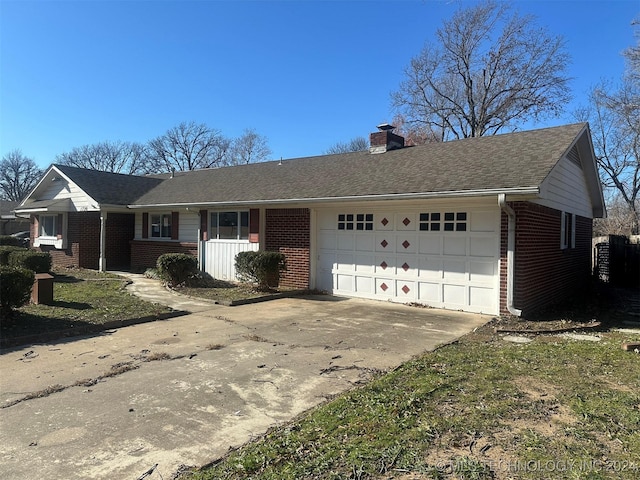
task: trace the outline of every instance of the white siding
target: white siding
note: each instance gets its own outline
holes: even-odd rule
[[[97,204],[93,204],[91,198],[82,190],[78,186],[71,182],[68,183],[62,180],[55,181],[50,181],[42,193],[38,195],[37,200],[55,200],[70,199],[72,204],[72,211],[98,211]]]
[[[204,271],[216,279],[225,280],[237,280],[235,268],[235,256],[239,253],[245,251],[256,251],[260,248],[258,243],[252,243],[242,240],[213,240],[206,242],[201,242],[201,246],[204,250]]]
[[[585,177],[582,169],[574,163],[564,157],[554,168],[550,174],[541,186],[541,198],[533,202],[562,211],[568,212],[589,218],[593,218],[593,210]]]
[[[179,213],[179,240],[183,242],[198,242],[198,232],[200,224],[200,218],[197,213],[188,211],[181,210]]]

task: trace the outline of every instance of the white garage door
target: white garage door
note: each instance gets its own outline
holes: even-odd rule
[[[319,210],[317,216],[318,250],[317,287],[335,294],[388,300],[406,303],[415,302],[435,307],[493,314],[497,314],[499,309],[499,244],[500,218],[499,209],[463,209],[434,208],[396,212],[359,209]]]

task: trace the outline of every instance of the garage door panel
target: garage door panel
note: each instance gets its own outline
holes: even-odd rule
[[[458,260],[450,260],[448,259],[443,261],[443,278],[445,281],[465,281],[467,278],[466,262]]]
[[[466,297],[466,287],[462,285],[443,284],[443,303],[450,305],[464,306],[467,304]]]
[[[422,254],[440,255],[442,251],[442,245],[443,237],[439,235],[424,234],[420,237],[419,242],[419,247],[418,252]]]
[[[437,307],[497,314],[499,303],[500,212],[496,206],[494,211],[468,211],[452,208],[428,208],[423,211],[394,212],[330,211],[318,215],[318,252],[317,284],[333,293],[404,302],[418,302]],[[367,216],[362,228],[358,229],[359,217]]]
[[[418,300],[423,303],[433,306],[439,306],[441,303],[440,291],[441,291],[441,283],[423,282],[418,282]]]
[[[338,274],[336,277],[338,289],[343,292],[348,292],[355,293],[354,286],[354,278],[352,275],[348,275]]]
[[[483,282],[490,283],[494,281],[496,267],[494,263],[490,262],[486,262],[470,261],[469,266],[470,282]]]
[[[443,262],[441,258],[433,258],[429,257],[425,258],[424,257],[419,259],[419,276],[421,277],[437,279],[441,279],[442,277]]]
[[[372,255],[355,255],[355,271],[360,274],[373,274],[375,270],[374,265],[375,257]]]
[[[337,249],[340,250],[350,250],[350,251],[354,250],[354,246],[355,244],[353,235],[348,234],[344,235],[345,234],[339,234],[337,241]]]
[[[337,256],[337,271],[355,272],[354,258],[353,254],[345,254],[339,253]]]
[[[470,223],[470,232],[497,232],[499,229],[499,214],[492,212],[475,212],[471,214]]]
[[[400,235],[396,237],[395,244],[396,252],[401,253],[416,253],[418,244],[417,238],[413,235]]]
[[[337,238],[335,232],[328,232],[320,232],[319,237],[319,244],[323,250],[333,250],[337,248]]]
[[[397,231],[415,231],[417,228],[416,215],[413,213],[399,213],[395,215],[395,226]]]
[[[469,289],[469,303],[471,307],[475,307],[474,310],[479,311],[487,311],[487,309],[491,308],[493,301],[493,289],[484,287],[472,286]]]
[[[384,298],[392,298],[395,294],[394,281],[390,278],[376,278],[376,286],[375,293],[380,296]]]
[[[397,280],[395,284],[396,295],[401,301],[406,302],[411,301],[415,301],[417,297],[418,290],[415,282],[408,281],[402,280]]]
[[[471,237],[469,240],[470,246],[470,250],[469,252],[470,256],[479,257],[489,257],[493,258],[497,255],[498,243],[496,239],[492,237]]]
[[[395,252],[395,236],[388,234],[375,234],[375,252]]]
[[[374,241],[374,237],[371,235],[362,234],[358,234],[355,238],[355,251],[366,251],[371,252],[375,251]]]
[[[467,256],[467,251],[466,247],[467,245],[467,240],[466,236],[462,237],[455,237],[451,236],[444,240],[443,251],[444,255]]]
[[[371,294],[375,293],[375,283],[374,279],[370,276],[356,276],[354,277],[355,281],[355,288],[357,293],[362,294]]]

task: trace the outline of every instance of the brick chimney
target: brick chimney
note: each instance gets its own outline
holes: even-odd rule
[[[395,126],[385,123],[376,126],[380,130],[377,132],[370,133],[370,153],[374,154],[383,153],[390,150],[402,148],[404,147],[404,138],[393,133]]]

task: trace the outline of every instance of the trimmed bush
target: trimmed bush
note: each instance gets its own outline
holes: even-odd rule
[[[35,279],[35,275],[33,271],[28,269],[0,266],[0,310],[3,319],[11,316],[13,309],[18,308],[29,302],[31,294],[31,290]]]
[[[286,266],[285,257],[283,253],[268,251],[245,251],[237,254],[235,260],[235,266],[238,277],[242,280],[258,284],[259,288],[266,289],[272,288],[278,286],[279,282],[280,271],[285,270]]]
[[[27,249],[23,247],[14,246],[6,245],[0,245],[0,266],[8,266],[9,262],[9,256],[12,252],[21,251],[27,251]]]
[[[1,235],[0,238],[0,246],[22,246],[22,240],[19,238],[9,235]]]
[[[23,250],[11,252],[8,259],[8,266],[18,268],[25,268],[33,271],[36,273],[47,273],[51,270],[52,262],[51,254],[44,252],[39,252],[27,249]]]
[[[170,286],[174,287],[184,283],[191,277],[198,273],[198,266],[196,257],[188,254],[178,253],[168,253],[160,256],[157,261],[157,270],[162,279],[166,281]]]

